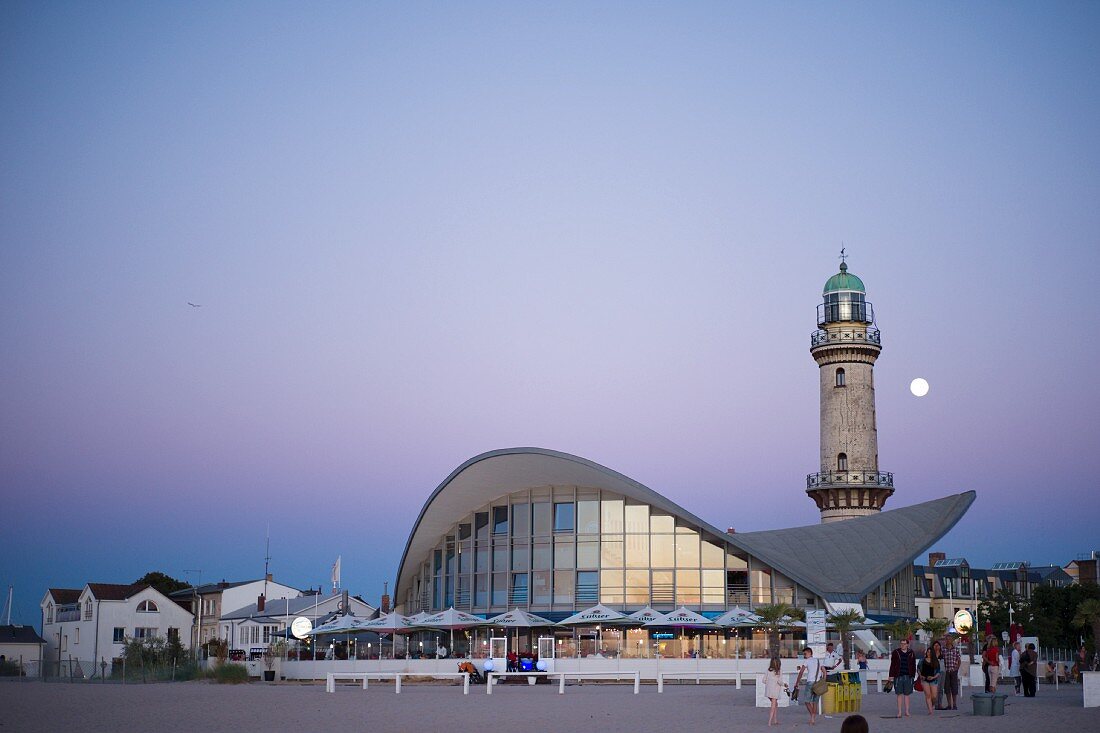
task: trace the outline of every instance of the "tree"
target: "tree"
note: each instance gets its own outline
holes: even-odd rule
[[[1077,627],[1091,628],[1094,649],[1100,637],[1100,600],[1094,599],[1089,599],[1080,603],[1077,608],[1073,621],[1073,625]]]
[[[935,641],[944,637],[949,626],[949,620],[942,618],[930,617],[919,622],[919,628],[924,631],[930,636],[928,642],[930,646]]]
[[[1092,599],[1100,600],[1100,585],[1085,583],[1061,587],[1041,586],[1034,589],[1031,600],[1032,621],[1030,625],[1024,625],[1028,636],[1038,636],[1043,646],[1071,649],[1078,647],[1080,632],[1073,622],[1078,607],[1082,602]]]
[[[1000,632],[1009,630],[1011,616],[1012,621],[1022,624],[1027,628],[1031,626],[1032,622],[1031,606],[1027,599],[1002,588],[979,605],[978,621],[979,625],[976,631],[978,639],[982,639],[984,635],[984,626],[987,621],[991,623],[995,635],[999,636]],[[1012,614],[1008,613],[1011,606]]]
[[[160,571],[153,571],[147,573],[143,576],[135,581],[135,584],[148,584],[166,596],[173,592],[190,587],[188,583],[176,579]]]
[[[851,651],[848,645],[848,640],[853,626],[862,624],[867,620],[864,616],[853,608],[844,611],[832,614],[827,617],[827,621],[835,628],[840,638],[843,651],[844,670],[850,669],[850,657]]]
[[[805,618],[805,612],[784,602],[775,604],[756,606],[754,610],[757,615],[761,617],[768,629],[770,655],[775,656],[779,651],[779,636],[782,629],[790,627],[793,621]]]
[[[899,619],[886,626],[885,629],[895,640],[909,639],[913,634],[917,627],[916,623],[907,619]],[[892,651],[890,648],[888,652]]]

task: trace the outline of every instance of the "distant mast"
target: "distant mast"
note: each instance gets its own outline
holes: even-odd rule
[[[11,617],[13,597],[13,585],[9,584],[9,588],[5,608],[5,625],[11,625]]]

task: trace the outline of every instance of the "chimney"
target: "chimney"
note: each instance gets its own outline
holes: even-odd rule
[[[390,613],[390,597],[388,593],[388,582],[384,582],[384,591],[381,597],[380,610],[383,615]]]
[[[942,552],[930,552],[928,556],[928,561],[929,567],[935,567],[937,562],[946,559],[946,554]]]
[[[270,573],[266,573],[265,578],[266,582],[273,582],[273,575]]]
[[[726,531],[727,533],[731,535],[736,533],[736,531],[734,527],[728,527]]]
[[[262,594],[258,596],[257,603],[257,612],[263,612],[265,607],[265,596]]]

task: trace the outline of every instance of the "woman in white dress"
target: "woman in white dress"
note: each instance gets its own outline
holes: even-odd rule
[[[778,725],[777,712],[779,696],[788,688],[783,682],[781,674],[781,659],[777,656],[773,656],[764,677],[765,691],[765,695],[770,699],[770,712],[768,726]]]

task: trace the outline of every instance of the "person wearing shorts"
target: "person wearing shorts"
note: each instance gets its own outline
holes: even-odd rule
[[[946,640],[946,647],[943,655],[944,673],[943,690],[948,702],[945,709],[956,710],[960,686],[959,672],[961,664],[961,654],[955,643],[954,637],[949,635]]]
[[[902,639],[899,648],[892,652],[889,673],[889,679],[893,684],[897,700],[897,717],[902,718],[904,706],[904,717],[910,717],[910,697],[913,692],[913,684],[916,671],[916,654],[909,647],[908,639]]]

